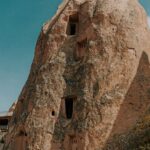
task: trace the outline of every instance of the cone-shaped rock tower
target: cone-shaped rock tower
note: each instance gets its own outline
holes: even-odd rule
[[[67,0],[62,3],[54,17],[44,25],[41,32],[36,46],[35,55],[29,77],[19,97],[19,100],[13,117],[10,123],[9,132],[5,140],[5,145],[4,150],[102,150],[110,137],[116,134],[129,131],[135,125],[137,120],[141,118],[141,116],[148,108],[150,97],[144,87],[149,87],[149,80],[150,74],[142,69],[139,70],[142,74],[138,79],[134,79],[138,72],[139,62],[146,63],[149,69],[149,62],[148,58],[150,47],[150,43],[147,42],[150,38],[150,34],[147,23],[147,18],[143,9],[139,4],[137,0]],[[138,84],[143,78],[148,80],[142,88]],[[148,61],[140,61],[143,55]],[[132,90],[131,94],[128,97],[126,96]],[[140,96],[140,91],[144,95]],[[135,84],[131,87],[134,80]],[[136,93],[140,87],[141,89]],[[125,106],[122,108],[123,103]],[[118,113],[122,110],[122,113]],[[133,109],[130,107],[132,105]]]

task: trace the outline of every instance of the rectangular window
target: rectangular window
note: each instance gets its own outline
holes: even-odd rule
[[[69,15],[69,20],[67,30],[67,34],[70,35],[76,35],[78,31],[78,14],[74,14],[70,16]]]
[[[73,114],[73,98],[71,98],[67,97],[66,99],[65,97],[65,107],[66,115],[67,119],[71,119]]]
[[[70,23],[70,35],[75,35],[76,34],[77,26],[76,28],[76,23]]]
[[[0,126],[7,126],[8,124],[8,119],[0,119]]]
[[[7,131],[8,127],[8,119],[0,119],[0,127],[1,131],[5,131],[3,132]]]

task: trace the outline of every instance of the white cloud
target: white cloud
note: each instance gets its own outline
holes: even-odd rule
[[[150,28],[150,16],[148,16],[148,24]]]

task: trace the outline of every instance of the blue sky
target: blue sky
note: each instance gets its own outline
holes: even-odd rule
[[[17,99],[28,76],[33,57],[34,53],[34,50],[37,38],[43,24],[45,22],[51,18],[55,13],[57,8],[61,1],[62,0],[0,0],[0,112],[7,110],[16,99]],[[142,5],[144,6],[148,14],[150,15],[150,0],[141,0]]]

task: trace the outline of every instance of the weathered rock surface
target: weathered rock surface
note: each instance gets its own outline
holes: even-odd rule
[[[141,58],[149,56],[150,44],[148,41],[150,34],[147,23],[147,18],[143,9],[139,4],[137,0],[77,0],[66,0],[60,7],[53,19],[45,24],[41,32],[36,46],[35,55],[29,77],[22,91],[12,120],[10,124],[9,134],[5,140],[5,145],[4,150],[97,150],[101,150],[105,145],[107,141],[112,139],[114,135],[126,133],[132,128],[145,112],[148,108],[150,103],[149,86],[149,81],[150,77],[149,70],[149,61]],[[144,69],[138,70],[138,66]]]
[[[150,101],[150,68],[149,70],[150,65],[149,62],[148,57],[145,52],[144,52],[141,57],[139,66],[136,75],[129,88],[124,101],[121,106],[113,128],[105,149],[110,150],[140,150],[149,150],[150,148],[150,109],[149,105]]]
[[[4,134],[4,133],[0,131],[0,150],[3,150],[4,142],[4,138],[3,140]]]

